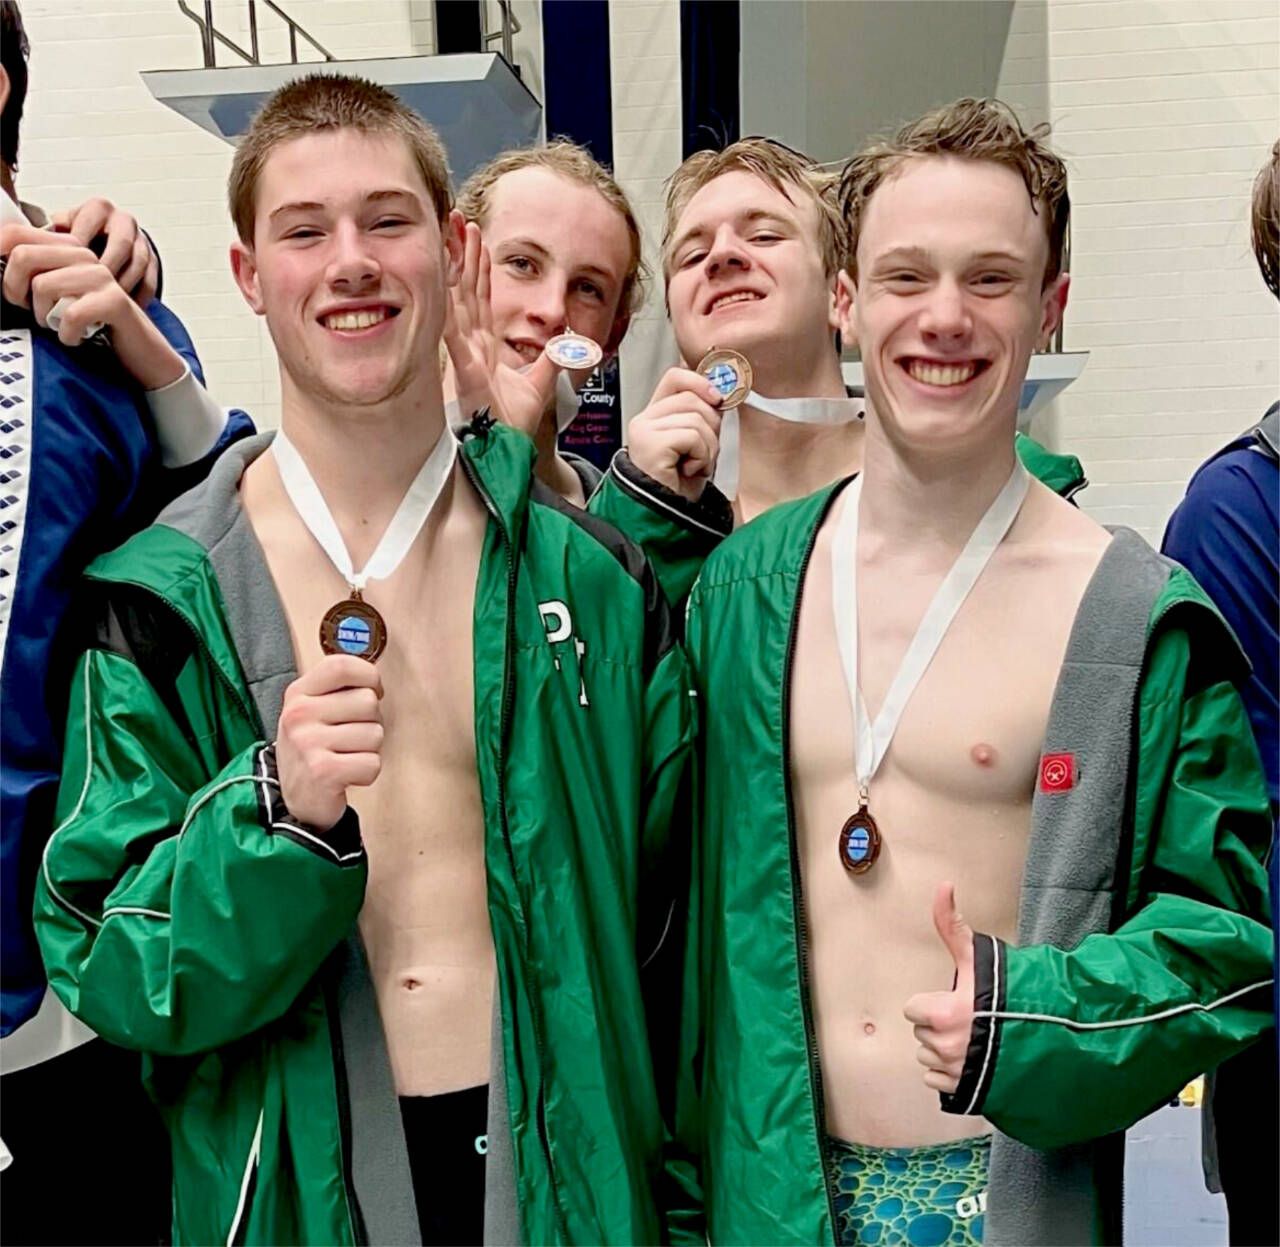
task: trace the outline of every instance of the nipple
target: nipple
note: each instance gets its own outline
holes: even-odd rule
[[[973,746],[970,752],[972,759],[976,765],[986,768],[994,766],[997,758],[997,753],[994,747],[983,742],[979,742]]]

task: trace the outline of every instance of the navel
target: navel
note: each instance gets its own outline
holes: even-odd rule
[[[876,1027],[874,1022],[868,1021],[864,1024],[863,1030],[865,1035],[869,1037],[874,1035],[876,1032]]]

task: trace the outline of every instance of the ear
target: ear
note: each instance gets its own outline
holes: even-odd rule
[[[441,231],[445,262],[444,273],[446,287],[456,286],[462,274],[465,250],[466,222],[459,210],[453,209],[441,226]]]
[[[1041,317],[1037,347],[1038,352],[1047,350],[1053,337],[1062,321],[1068,297],[1070,278],[1068,273],[1062,273],[1046,287],[1042,295],[1041,310]]]
[[[856,343],[857,335],[852,323],[856,304],[857,295],[855,282],[848,272],[842,269],[837,275],[834,292],[834,327],[838,328],[846,345]]]
[[[265,307],[262,297],[254,249],[237,239],[230,246],[230,260],[234,278],[246,302],[255,313],[260,316],[265,314]]]
[[[11,85],[10,78],[7,71],[0,64],[0,112],[2,112],[7,105],[11,90]]]
[[[840,308],[841,298],[840,271],[832,279],[828,295],[828,325],[833,334],[839,331],[841,327],[841,315]]]

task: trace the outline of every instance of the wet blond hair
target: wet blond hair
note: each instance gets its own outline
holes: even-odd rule
[[[247,246],[253,242],[257,188],[267,157],[278,145],[322,131],[352,129],[367,135],[395,136],[405,142],[422,176],[439,220],[442,224],[454,207],[447,158],[436,130],[388,89],[355,76],[314,73],[293,81],[276,91],[256,114],[235,153],[228,183],[229,209],[239,237]]]
[[[996,163],[1016,172],[1024,182],[1034,210],[1043,216],[1049,244],[1049,255],[1042,286],[1046,286],[1061,273],[1070,208],[1065,163],[1045,144],[1050,130],[1047,123],[1026,131],[1011,108],[999,100],[965,97],[905,125],[893,138],[877,140],[847,161],[840,179],[839,200],[848,231],[849,273],[856,279],[856,251],[870,198],[884,182],[898,173],[914,157],[943,156]]]
[[[793,189],[812,201],[817,208],[819,249],[822,254],[825,274],[832,276],[846,265],[846,232],[836,196],[837,178],[811,158],[773,139],[749,136],[718,150],[699,151],[687,158],[667,180],[662,255],[664,274],[670,278],[672,253],[678,221],[694,196],[713,180],[729,172],[743,171],[756,175],[794,203]]]
[[[505,151],[472,173],[459,190],[456,206],[468,222],[474,221],[483,231],[487,227],[495,187],[502,177],[525,168],[541,168],[595,191],[622,216],[628,232],[630,255],[619,296],[617,317],[630,317],[643,305],[649,273],[642,256],[642,240],[638,222],[628,197],[611,172],[584,147],[565,139],[557,139],[545,144]]]

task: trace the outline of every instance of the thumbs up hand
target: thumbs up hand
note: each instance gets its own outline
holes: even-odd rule
[[[933,902],[933,921],[939,937],[948,950],[955,965],[955,981],[950,991],[919,993],[909,998],[904,1007],[905,1017],[912,1023],[918,1044],[917,1059],[925,1068],[924,1082],[930,1089],[951,1094],[957,1089],[970,1039],[974,1013],[974,972],[973,931],[956,909],[954,885],[949,881],[938,885]]]

